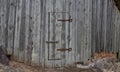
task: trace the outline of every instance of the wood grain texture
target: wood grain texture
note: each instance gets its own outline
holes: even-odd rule
[[[86,61],[92,57],[96,52],[107,51],[116,52],[120,52],[120,48],[119,50],[120,44],[120,21],[120,14],[118,9],[113,1],[114,0],[0,0],[0,44],[8,54],[11,54],[15,60],[22,62],[29,65],[41,66],[42,65],[43,67],[48,66],[55,68],[53,67],[60,67],[74,64],[76,62],[88,62]],[[56,50],[62,48],[72,48],[72,51],[64,51],[62,52]],[[72,21],[71,22],[67,21],[65,20],[72,19]],[[50,41],[53,43],[46,43],[46,41]],[[54,41],[58,41],[55,44]],[[60,57],[60,60],[56,59]],[[60,20],[64,20],[64,21],[60,21]]]

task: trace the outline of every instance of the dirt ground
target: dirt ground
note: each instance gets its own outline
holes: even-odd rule
[[[6,66],[2,64],[0,64],[0,72],[87,72],[85,71],[89,72],[93,72],[92,71],[91,69],[84,70],[71,67],[67,67],[63,69],[57,68],[59,69],[53,69],[55,70],[51,69],[46,68],[48,69],[42,69],[39,67],[34,67],[25,65],[25,64],[13,61],[10,61],[10,65],[8,66]]]
[[[0,72],[120,72],[120,62],[115,63],[114,67],[115,65],[114,69],[115,67],[115,71],[111,69],[113,66],[114,65],[109,64],[109,67],[111,67],[109,70],[107,69],[100,70],[99,68],[94,68],[82,69],[74,67],[66,67],[59,69],[59,68],[54,70],[52,69],[47,69],[49,68],[45,69],[41,69],[40,67],[34,67],[25,65],[25,64],[13,61],[10,61],[10,65],[8,66],[7,66],[0,64]]]
[[[25,65],[25,64],[13,61],[10,61],[10,65],[8,66],[7,66],[0,64],[0,72],[42,72],[40,68],[36,67],[33,67]]]

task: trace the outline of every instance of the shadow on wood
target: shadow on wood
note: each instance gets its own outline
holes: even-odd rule
[[[6,53],[3,51],[2,46],[0,46],[0,63],[5,65],[9,65],[9,60]]]
[[[115,3],[119,11],[120,11],[120,0],[114,0]]]

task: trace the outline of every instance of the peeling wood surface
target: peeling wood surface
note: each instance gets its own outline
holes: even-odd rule
[[[120,48],[119,50],[120,44],[120,21],[120,14],[115,4],[112,0],[0,0],[0,45],[2,45],[5,51],[13,56],[15,60],[26,63],[26,64],[31,65],[40,66],[61,67],[73,64],[76,62],[80,62],[81,61],[86,62],[87,60],[91,58],[91,56],[95,54],[95,52],[106,51],[111,51],[120,52]],[[67,49],[68,48],[72,48],[72,51],[57,51],[57,49],[63,49],[63,48]],[[65,21],[69,19],[72,19],[72,21]],[[46,41],[51,41],[51,44],[50,42],[46,43]],[[57,40],[57,43],[53,42]]]

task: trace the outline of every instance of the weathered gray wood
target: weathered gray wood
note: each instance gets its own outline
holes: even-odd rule
[[[6,44],[6,35],[7,37],[6,33],[7,23],[6,24],[7,16],[6,18],[7,11],[7,7],[6,9],[7,3],[6,5],[7,1],[7,0],[2,1],[4,0],[2,0],[1,3],[1,38],[2,36],[1,40],[1,44],[5,51],[7,50],[5,50]]]
[[[76,8],[75,8],[77,11],[77,13],[74,9],[72,10],[76,12],[74,12],[72,12],[77,14],[75,15],[73,15],[73,20],[76,21],[72,23],[74,28],[75,25],[76,23],[76,27],[74,29],[76,30],[72,33],[74,33],[77,34],[74,40],[75,40],[74,44],[75,42],[75,46],[73,47],[77,47],[75,49],[76,61],[83,61],[84,57],[84,40],[83,42],[84,38],[84,25],[83,27],[84,23],[84,9],[85,9],[84,5],[84,1],[82,0],[80,0],[76,1]],[[74,4],[73,3],[73,5],[74,5]]]
[[[36,57],[32,59],[34,59],[34,63],[38,64],[39,66],[40,64],[40,60],[41,62],[40,57],[40,45],[41,47],[40,40],[40,36],[41,38],[40,34],[41,20],[41,12],[42,14],[40,7],[41,9],[41,1],[40,0],[36,0],[35,3],[36,3],[35,8],[36,8],[35,11],[35,17],[34,24],[35,22],[34,27],[33,33],[34,31],[33,40],[33,47],[35,50],[34,52],[36,55]]]
[[[41,58],[43,66],[45,67],[46,64],[45,61],[46,63],[45,59],[46,61],[45,54],[46,54],[45,51],[45,41],[46,43],[45,39],[46,33],[45,34],[46,28],[45,30],[46,25],[47,21],[46,23],[46,17],[47,19],[46,14],[47,13],[46,6],[46,0],[42,1],[41,2],[41,10],[43,14],[41,16],[41,31],[42,29],[41,34],[41,45],[42,51],[41,49],[42,55],[42,60]],[[43,8],[42,9],[42,7],[43,7]]]
[[[96,5],[96,1],[92,0],[92,19],[91,26],[92,24],[91,29],[92,29],[91,32],[92,30],[91,35],[91,54],[92,52],[91,56],[93,56],[95,54],[96,46],[96,24],[97,26],[96,22],[97,24],[96,17],[96,9],[97,9]]]
[[[26,20],[25,17],[26,6],[24,5],[26,5],[26,1],[25,0],[21,0],[20,7],[21,5],[21,20],[20,29],[19,42],[19,50],[18,48],[19,52],[19,59],[21,62],[25,62],[24,61],[25,56],[24,58],[25,54],[24,56],[25,46],[25,30],[26,26],[25,21]]]
[[[2,37],[2,33],[1,35],[2,32],[2,28],[1,30],[2,24],[1,22],[2,18],[2,0],[0,0],[0,45],[2,45],[2,39],[1,41]]]
[[[21,19],[21,12],[22,8],[21,10],[22,6],[22,0],[17,0],[16,3],[16,15],[15,19],[16,17],[15,22],[16,22],[15,25],[15,32],[14,36],[15,34],[14,39],[14,59],[19,60],[17,61],[21,61],[19,59],[19,50],[20,48],[19,43],[20,39],[19,35],[20,37],[20,33]]]
[[[29,25],[30,27],[30,16],[31,4],[30,6],[31,2],[30,0],[26,0],[26,7],[25,5],[26,9],[26,10],[25,14],[26,12],[25,19],[26,19],[25,22],[26,26],[25,33],[25,62],[24,60],[25,64],[31,65],[30,64],[31,58],[30,59],[31,56],[31,52],[29,55],[29,52],[31,48],[30,46],[32,45],[29,46],[29,41],[30,43],[29,39],[30,35],[29,34],[30,30]],[[29,58],[29,56],[30,56],[30,57]]]
[[[72,26],[73,24],[72,11],[72,7],[73,3],[72,5],[72,0],[66,0],[65,5],[67,14],[66,15],[66,19],[72,19],[72,22],[66,22],[65,26],[66,24],[66,31],[65,32],[66,36],[66,40],[65,45],[66,43],[66,48],[72,48],[72,51],[68,52],[67,50],[65,53],[65,58],[66,62],[65,60],[65,65],[70,65],[71,63],[72,61],[72,63],[75,62],[74,54],[75,56],[74,52],[75,54],[75,49],[72,45],[73,41],[73,35],[71,34],[73,34],[72,30],[73,30]]]
[[[39,26],[38,25],[37,20],[38,22],[37,17],[37,3],[40,3],[36,1],[32,1],[32,15],[33,13],[32,18],[32,20],[33,24],[32,22],[33,29],[32,27],[33,40],[33,44],[32,57],[32,62],[33,66],[34,64],[38,65],[39,63],[39,51],[38,53],[39,49],[38,44],[39,44],[38,40],[39,40],[37,32],[39,31],[37,30]],[[38,38],[38,39],[37,40],[37,38]]]
[[[8,24],[8,30],[7,28],[8,32],[8,44],[7,42],[8,46],[7,44],[7,50],[8,54],[13,54],[14,46],[14,35],[15,21],[15,14],[16,10],[15,12],[16,8],[16,1],[14,0],[10,0],[10,3],[8,5],[10,6],[9,11],[8,15],[9,13],[8,19],[9,17]]]
[[[2,8],[3,4],[2,6],[2,0],[0,0],[0,34],[1,32],[0,37],[0,45],[2,45],[2,10],[3,12]]]
[[[105,51],[111,51],[120,52],[119,50],[120,44],[120,31],[119,33],[120,27],[120,14],[118,10],[112,0],[0,0],[0,45],[2,45],[5,51],[7,49],[7,54],[12,54],[15,60],[31,65],[38,65],[54,67],[59,66],[59,67],[68,65],[73,64],[76,62],[81,61],[85,62],[93,56],[96,52]],[[72,48],[71,52],[66,51],[62,52],[56,50],[61,48]],[[71,18],[72,22],[65,21],[65,22],[58,21],[58,19],[68,19]],[[58,41],[58,43],[54,44],[49,43],[51,44],[46,43],[46,41]],[[61,60],[48,60],[48,54],[50,58],[61,58]],[[49,49],[49,54],[48,52]]]
[[[9,65],[9,60],[7,56],[2,47],[1,45],[0,48],[0,63],[1,63],[5,65]]]

